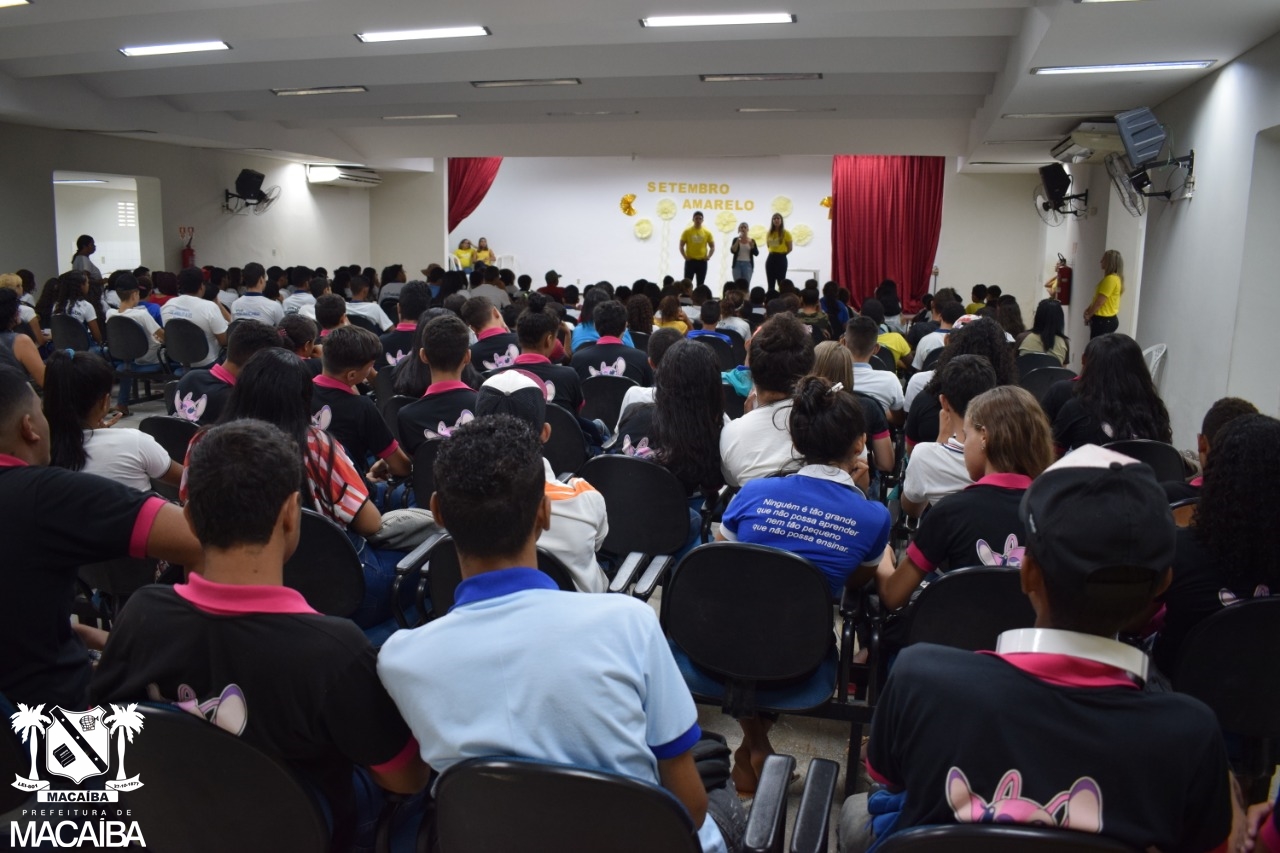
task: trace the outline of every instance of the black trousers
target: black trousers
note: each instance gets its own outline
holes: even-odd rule
[[[697,285],[701,285],[705,284],[707,274],[708,264],[708,260],[702,260],[686,259],[684,265],[684,278],[693,282]]]
[[[765,268],[768,290],[771,292],[775,290],[778,282],[786,278],[788,266],[788,255],[781,253],[769,252],[766,259]]]
[[[1113,315],[1104,317],[1094,315],[1090,321],[1090,334],[1091,338],[1097,337],[1102,335],[1116,332],[1118,328],[1118,317]]]

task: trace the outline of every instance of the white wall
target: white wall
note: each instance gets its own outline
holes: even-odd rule
[[[133,269],[141,263],[139,228],[137,224],[126,226],[119,225],[118,206],[122,202],[137,205],[138,197],[136,190],[116,189],[97,189],[92,187],[71,185],[54,185],[56,236],[58,246],[70,246],[74,250],[77,238],[81,235],[89,235],[95,238],[96,251],[90,258],[102,270]]]
[[[410,280],[422,277],[421,272],[429,263],[443,264],[446,253],[447,170],[443,169],[445,161],[437,160],[435,171],[424,173],[383,173],[383,183],[372,191],[370,197],[370,234],[373,265],[379,269],[395,263],[403,264]]]

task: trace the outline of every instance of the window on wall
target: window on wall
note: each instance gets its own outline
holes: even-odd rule
[[[119,201],[117,204],[117,224],[121,227],[125,227],[136,228],[138,224],[137,219],[137,206],[136,202],[126,201]]]

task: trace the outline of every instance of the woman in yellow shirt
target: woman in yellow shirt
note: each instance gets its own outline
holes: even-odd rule
[[[1084,321],[1090,325],[1091,338],[1118,331],[1118,312],[1123,291],[1123,262],[1121,254],[1116,250],[1107,250],[1102,257],[1100,264],[1103,276],[1096,289],[1094,298],[1084,312]]]
[[[654,319],[654,325],[659,328],[674,328],[683,336],[691,329],[687,316],[681,307],[679,299],[674,293],[663,297],[659,305],[658,315]]]
[[[768,294],[773,294],[777,288],[777,283],[785,279],[788,267],[788,255],[794,246],[791,234],[785,229],[783,217],[775,212],[772,217],[770,228],[766,236],[766,243],[768,251],[765,267],[768,290]]]
[[[493,265],[496,258],[494,252],[490,249],[486,237],[480,237],[474,251],[474,261],[475,265]]]
[[[470,240],[465,238],[460,241],[459,248],[452,253],[456,259],[462,272],[469,274],[473,271],[476,258],[476,250],[474,249]]]

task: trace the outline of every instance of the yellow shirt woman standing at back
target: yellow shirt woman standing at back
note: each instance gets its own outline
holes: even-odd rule
[[[1103,277],[1097,286],[1093,300],[1085,310],[1083,315],[1085,322],[1089,324],[1091,338],[1118,331],[1118,314],[1123,288],[1123,258],[1117,250],[1107,250],[1102,257],[1100,264]]]

